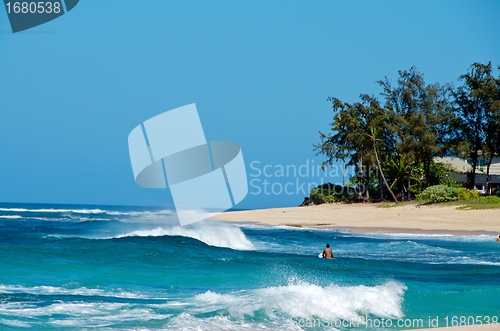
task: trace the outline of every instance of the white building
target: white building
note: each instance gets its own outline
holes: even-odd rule
[[[472,171],[472,163],[470,159],[468,160],[457,158],[445,157],[447,158],[436,158],[435,161],[451,165],[457,174],[453,178],[462,184],[467,182],[467,177],[465,174]],[[487,169],[486,160],[481,155],[478,159],[476,169],[476,189],[482,194],[486,194],[486,183],[487,179],[486,174]],[[494,157],[491,164],[489,173],[490,177],[489,180],[491,187],[491,193],[495,192],[496,190],[500,188],[500,157]]]

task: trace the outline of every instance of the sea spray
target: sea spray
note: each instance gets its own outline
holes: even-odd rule
[[[392,281],[376,286],[341,286],[333,284],[323,287],[303,281],[293,281],[293,283],[285,286],[277,286],[226,294],[221,294],[209,291],[195,297],[195,301],[208,310],[227,310],[232,317],[241,318],[245,315],[253,316],[257,311],[262,310],[270,317],[278,315],[283,315],[289,318],[318,318],[331,321],[342,320],[352,321],[359,324],[365,323],[367,314],[381,318],[399,318],[403,317],[402,306],[404,292],[408,288],[400,283]]]
[[[69,287],[39,286],[29,287],[18,285],[6,285],[0,284],[0,294],[27,294],[35,296],[51,295],[58,296],[64,296],[95,297],[124,298],[133,299],[146,298],[146,296],[122,290],[109,290],[107,291],[102,289],[82,287],[77,287],[73,288]]]

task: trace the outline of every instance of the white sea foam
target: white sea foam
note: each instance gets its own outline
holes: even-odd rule
[[[203,242],[211,246],[230,248],[236,250],[254,250],[255,248],[253,244],[248,239],[239,227],[233,225],[223,224],[212,222],[200,222],[188,227],[175,226],[173,227],[159,227],[152,229],[140,229],[116,236],[117,238],[139,236],[143,237],[152,236],[176,236],[189,237]]]
[[[381,239],[379,238],[405,239],[423,240],[432,239],[447,241],[477,242],[485,242],[492,241],[496,236],[482,234],[480,235],[464,235],[442,234],[434,234],[430,233],[426,234],[418,233],[386,233],[384,234],[354,234],[354,236],[359,236],[363,237]]]
[[[37,209],[15,208],[0,208],[0,211],[12,212],[39,213],[69,213],[88,214],[92,214],[111,213],[109,212],[104,210],[98,209],[55,209],[51,208],[45,209]]]
[[[123,215],[136,217],[149,220],[161,219],[175,215],[175,211],[168,209],[164,209],[166,210],[150,211],[140,211],[118,212],[114,212],[108,211],[108,214],[113,215]]]
[[[97,302],[69,302],[55,301],[48,305],[38,306],[31,304],[9,303],[3,303],[0,307],[0,315],[19,318],[23,319],[23,326],[35,327],[42,322],[44,326],[51,325],[55,327],[71,327],[100,328],[109,327],[117,323],[136,322],[134,321],[143,322],[168,318],[170,315],[163,314],[147,307],[140,307],[127,303]],[[51,318],[56,315],[65,316],[58,318]],[[9,324],[16,323],[9,319]],[[46,321],[41,322],[42,318]]]
[[[450,257],[446,259],[431,261],[430,260],[429,264],[448,264],[469,265],[483,265],[500,266],[500,262],[486,261],[475,258],[473,258],[466,256],[456,256],[454,257]]]
[[[301,226],[281,225],[283,224],[275,225],[263,225],[259,224],[243,223],[237,223],[235,224],[240,224],[242,227],[251,229],[262,230],[276,229],[280,230],[295,231],[299,232],[304,231],[315,231],[322,232],[320,231],[338,232],[338,231],[330,229],[317,228],[313,227]],[[259,220],[253,220],[256,222]]]
[[[16,320],[0,319],[0,325],[4,325],[12,327],[23,328],[29,328],[31,327],[30,324],[20,321]]]
[[[93,297],[129,299],[144,299],[150,297],[143,293],[133,293],[121,290],[109,290],[95,289],[83,287],[70,289],[62,287],[44,286],[27,287],[18,285],[0,285],[0,293],[13,295],[18,294],[30,294],[38,296],[64,296],[68,294],[68,298],[63,298],[56,300],[50,300],[50,304],[39,305],[33,301],[5,301],[0,304],[0,316],[5,317],[0,320],[0,325],[19,327],[37,327],[42,322],[44,326],[65,327],[80,327],[101,328],[110,326],[116,323],[164,319],[170,316],[155,311],[153,305],[141,305],[125,302],[108,302],[102,299],[95,300]],[[60,318],[51,318],[55,315],[60,315]],[[154,299],[158,299],[156,295]]]
[[[0,215],[0,218],[5,219],[20,219],[23,217],[19,215]]]
[[[153,223],[164,223],[175,219],[175,212],[169,209],[154,211],[118,211],[99,209],[87,209],[41,208],[37,209],[17,208],[0,208],[0,212],[19,213],[23,213],[25,216],[17,215],[0,215],[0,219],[19,219],[53,221],[72,221],[76,222],[95,221],[106,221],[120,219],[120,221],[128,223],[142,222]]]
[[[495,262],[485,261],[477,260],[467,263],[467,264],[484,265],[500,266],[500,262]]]
[[[399,318],[403,317],[402,308],[403,297],[406,286],[396,282],[390,282],[377,286],[344,286],[332,285],[323,287],[305,282],[297,282],[286,286],[270,287],[242,293],[220,294],[209,291],[195,297],[195,301],[206,309],[211,306],[211,309],[227,309],[232,316],[242,319],[244,315],[253,316],[256,311],[263,310],[270,316],[280,315],[284,314],[292,318],[319,318],[332,321],[339,320],[346,320],[358,323],[363,323],[365,315],[372,315],[387,318]]]
[[[100,289],[90,289],[85,287],[73,288],[69,288],[49,286],[40,286],[28,287],[16,285],[4,285],[0,284],[0,293],[6,294],[23,293],[31,294],[36,295],[62,295],[85,296],[97,296],[119,298],[127,298],[131,299],[142,298],[146,298],[139,294],[129,292],[121,290],[113,291],[107,291]]]

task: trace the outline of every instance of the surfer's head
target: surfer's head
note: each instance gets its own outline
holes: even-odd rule
[[[331,246],[328,244],[326,244],[326,248],[329,248]],[[499,237],[500,237],[500,236],[499,235]]]

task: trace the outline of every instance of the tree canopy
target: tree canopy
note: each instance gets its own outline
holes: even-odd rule
[[[378,83],[382,90],[379,97],[363,93],[355,103],[344,102],[334,96],[327,99],[332,105],[334,115],[329,133],[320,133],[321,142],[313,146],[318,153],[325,156],[324,166],[332,165],[336,161],[342,160],[349,166],[354,166],[357,170],[353,183],[358,186],[358,197],[363,200],[369,199],[371,194],[377,194],[380,199],[389,198],[396,200],[409,199],[431,185],[439,184],[442,176],[448,170],[444,165],[435,162],[436,157],[453,156],[470,159],[473,167],[470,185],[474,187],[476,166],[479,155],[483,155],[487,162],[487,173],[494,156],[500,154],[500,74],[496,79],[493,75],[491,63],[485,64],[473,63],[467,73],[459,77],[460,86],[454,87],[450,84],[426,83],[423,75],[414,66],[408,70],[399,71],[397,81],[393,83],[390,78],[386,77]]]

